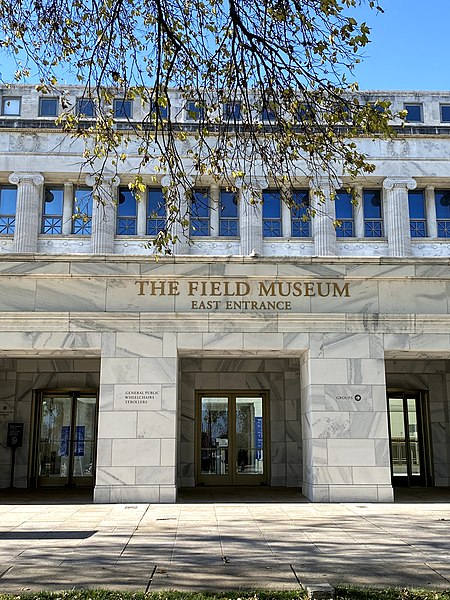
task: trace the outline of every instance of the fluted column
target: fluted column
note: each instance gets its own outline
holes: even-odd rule
[[[62,232],[64,235],[68,235],[72,233],[72,228],[73,222],[72,217],[74,213],[74,187],[72,182],[64,182],[64,194],[63,213]]]
[[[117,176],[111,177],[103,177],[99,180],[94,174],[86,178],[86,184],[93,188],[94,197],[97,196],[93,203],[92,212],[92,252],[98,254],[113,253],[114,249],[114,240],[116,229],[116,217],[117,215],[116,204],[117,187],[121,181]]]
[[[438,236],[437,228],[436,211],[435,194],[435,190],[434,186],[427,186],[425,189],[425,202],[427,225],[427,236],[430,238],[437,238]]]
[[[312,191],[311,196],[311,204],[315,213],[312,220],[314,244],[315,244],[315,254],[318,256],[332,256],[336,254],[336,234],[334,225],[335,217],[335,204],[331,199],[332,189],[328,177],[320,177],[310,183]],[[323,198],[315,194],[313,190],[320,190],[323,194]]]
[[[240,223],[241,254],[245,256],[252,255],[262,255],[262,192],[268,185],[265,178],[257,178],[248,183],[237,181],[235,186],[239,189]]]
[[[18,172],[10,175],[9,180],[10,184],[17,185],[17,196],[14,239],[14,251],[19,253],[24,252],[36,252],[39,229],[39,223],[40,205],[42,198],[42,186],[44,182],[44,177],[39,173],[26,173]]]
[[[171,234],[176,240],[172,247],[173,254],[178,255],[185,255],[189,254],[189,223],[185,228],[180,221],[189,220],[189,208],[186,196],[185,187],[182,183],[174,182],[169,175],[164,175],[161,180],[162,187],[166,189],[166,201],[178,207],[178,213],[175,220],[171,225]],[[171,189],[176,185],[178,186],[178,190]]]
[[[388,240],[389,256],[411,256],[411,243],[409,217],[408,190],[414,190],[417,185],[415,180],[409,177],[389,177],[384,180],[383,187],[387,194],[385,204],[385,213],[386,231]]]

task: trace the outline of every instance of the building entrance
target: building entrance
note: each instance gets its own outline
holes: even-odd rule
[[[74,486],[93,486],[95,469],[96,434],[97,416],[97,392],[93,390],[68,392],[52,391],[40,391],[36,395],[35,463],[34,467],[37,486],[41,487]]]
[[[196,483],[210,485],[257,485],[267,483],[268,478],[266,458],[268,454],[267,443],[267,393],[226,393],[222,392],[197,393],[197,438]]]
[[[428,457],[426,407],[424,394],[420,392],[408,392],[388,392],[388,405],[389,415],[392,482],[394,486],[421,486],[430,485]]]

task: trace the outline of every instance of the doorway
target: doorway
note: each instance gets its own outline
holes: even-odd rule
[[[428,443],[425,394],[417,391],[413,392],[401,391],[403,392],[388,392],[388,402],[392,482],[394,486],[404,487],[415,486],[425,486],[431,484]]]
[[[259,392],[227,393],[221,392],[210,393],[198,392],[196,405],[197,421],[196,484],[201,485],[264,485],[268,482],[267,463],[267,416],[268,394]]]
[[[92,487],[94,483],[96,444],[97,414],[97,394],[96,390],[66,392],[58,391],[39,391],[36,396],[35,463],[36,483],[37,487]]]

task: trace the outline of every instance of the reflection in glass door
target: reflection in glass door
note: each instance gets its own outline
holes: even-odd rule
[[[413,485],[420,486],[426,485],[427,479],[427,467],[425,451],[424,404],[420,393],[397,392],[388,394],[388,399],[390,434],[391,463],[393,484],[399,486],[409,486]]]
[[[96,433],[97,401],[96,393],[85,393],[75,392],[65,393],[57,392],[53,393],[43,392],[38,395],[37,468],[37,482],[39,486],[93,486],[93,481]]]
[[[198,427],[197,482],[202,484],[221,485],[258,485],[267,482],[267,471],[264,461],[267,450],[265,446],[266,436],[265,432],[266,422],[265,416],[266,404],[265,394],[254,394],[219,393],[215,394],[199,394],[197,400]]]

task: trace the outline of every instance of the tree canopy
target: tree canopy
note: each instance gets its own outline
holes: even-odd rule
[[[251,188],[254,179],[264,177],[273,185],[288,186],[300,176],[325,175],[335,187],[341,174],[351,178],[374,170],[354,140],[361,136],[390,135],[389,120],[393,117],[386,102],[374,105],[363,102],[350,75],[369,39],[369,27],[355,19],[355,9],[363,0],[126,0],[0,0],[1,52],[17,57],[17,82],[38,73],[38,89],[45,94],[58,90],[63,109],[58,121],[68,133],[86,139],[85,159],[87,168],[101,177],[103,171],[123,171],[131,153],[135,158],[130,186],[138,195],[144,191],[146,178],[168,175],[172,184],[166,188],[170,216],[167,228],[154,243],[162,250],[171,243],[170,221],[187,224],[181,197],[201,176],[234,188],[237,182]],[[95,118],[88,120],[68,102],[61,82],[69,79],[82,86],[83,97],[95,102]],[[117,127],[113,110],[113,99],[130,99],[140,103],[143,117],[137,120],[127,116],[127,127]],[[372,10],[383,12],[377,0],[365,1]]]

